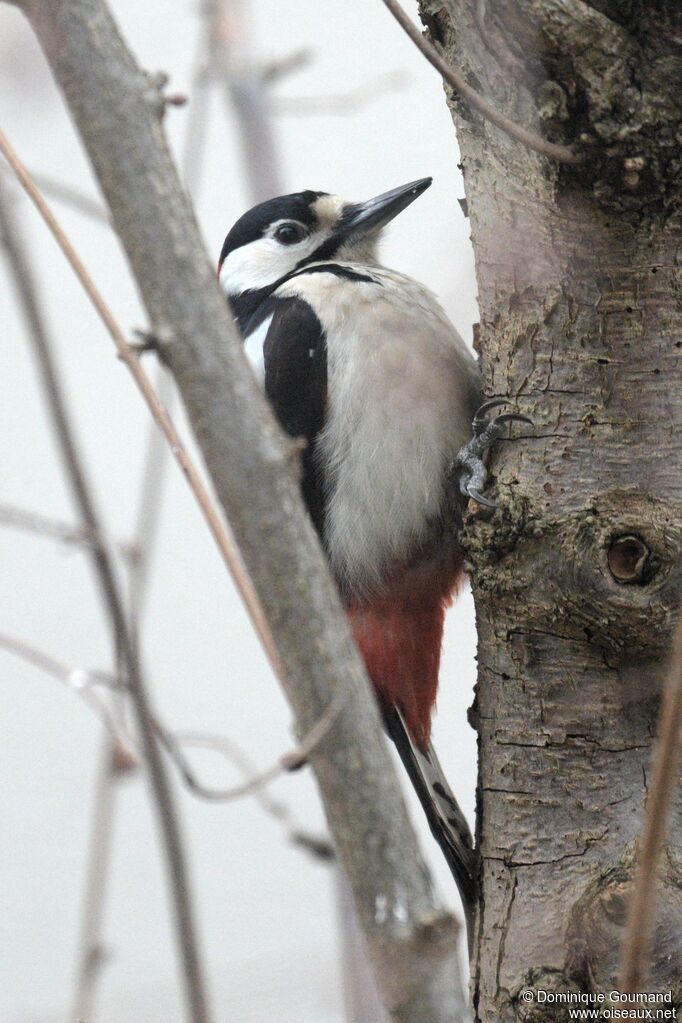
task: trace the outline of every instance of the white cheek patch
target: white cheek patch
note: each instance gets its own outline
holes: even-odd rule
[[[269,328],[274,314],[265,319],[249,336],[246,341],[244,346],[246,355],[252,367],[260,385],[264,388],[265,380],[264,351],[264,344],[267,334]]]
[[[309,257],[322,245],[328,236],[328,231],[318,231],[294,245],[284,246],[272,238],[264,237],[233,250],[225,259],[221,268],[219,278],[221,286],[227,295],[236,295],[270,286],[287,274],[294,270],[299,262]]]

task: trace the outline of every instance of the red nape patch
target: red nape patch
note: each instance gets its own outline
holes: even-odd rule
[[[397,706],[401,711],[411,735],[423,751],[428,746],[431,728],[431,717],[436,699],[445,609],[450,602],[447,597],[437,596],[412,602],[402,596],[392,601],[389,595],[385,595],[380,602],[350,607],[347,612],[354,636],[381,704],[387,707]]]

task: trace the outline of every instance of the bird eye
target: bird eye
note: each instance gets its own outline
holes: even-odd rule
[[[274,233],[274,238],[280,243],[284,245],[289,245],[294,244],[300,241],[305,237],[306,233],[305,229],[297,223],[293,222],[289,222],[280,225]]]

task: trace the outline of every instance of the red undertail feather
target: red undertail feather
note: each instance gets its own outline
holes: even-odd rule
[[[435,591],[427,594],[385,593],[380,598],[348,607],[348,615],[356,642],[360,650],[381,705],[386,709],[398,707],[413,738],[422,751],[427,750],[431,729],[431,718],[436,700],[445,610],[452,600],[453,585],[443,594],[443,587],[434,587]]]

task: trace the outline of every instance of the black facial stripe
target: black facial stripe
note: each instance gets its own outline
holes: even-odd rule
[[[317,220],[312,206],[315,201],[327,193],[308,190],[271,199],[254,207],[243,215],[233,226],[225,239],[220,256],[221,264],[229,253],[262,237],[267,227],[279,220],[294,220],[312,228],[316,226]]]
[[[271,315],[276,312],[283,303],[290,301],[288,297],[281,297],[274,295],[269,295],[258,305],[257,309],[248,316],[245,321],[243,328],[240,323],[240,327],[243,337],[246,339]]]
[[[302,267],[311,262],[318,262],[330,260],[334,257],[344,240],[343,236],[339,235],[335,231],[315,252],[301,261],[297,266]]]
[[[270,296],[282,281],[280,280],[273,285],[250,291],[246,291],[238,295],[228,296],[229,305],[236,320],[242,336],[247,336],[265,317],[266,313],[261,313],[262,308],[267,307]]]
[[[318,265],[305,266],[288,275],[287,279],[291,279],[305,274],[320,273],[329,273],[337,277],[355,281],[381,284],[376,279],[370,276],[351,269],[343,265],[332,263],[326,263]]]
[[[279,287],[288,280],[306,274],[326,272],[343,279],[377,284],[381,287],[381,282],[370,276],[336,263],[327,263],[319,265],[304,266],[284,276],[272,284],[260,289],[244,292],[236,296],[229,296],[229,303],[243,337],[248,336],[273,310],[272,300],[276,301],[274,294]]]

